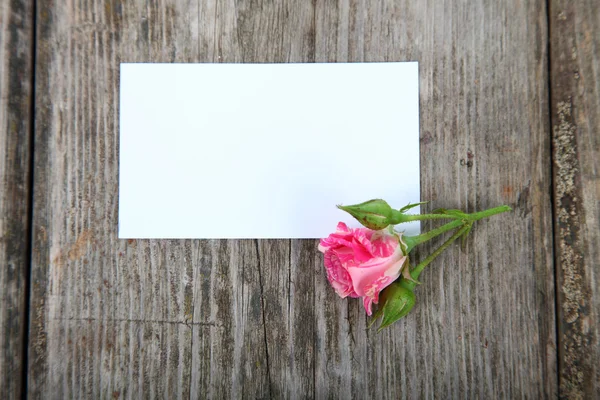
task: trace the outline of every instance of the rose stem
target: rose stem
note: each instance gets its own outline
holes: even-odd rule
[[[411,281],[406,279],[402,279],[400,283],[402,286],[412,291],[413,291],[417,284],[418,277],[425,267],[427,266],[456,240],[468,231],[472,223],[466,223],[462,228],[458,230],[445,242],[437,249],[414,268],[410,273],[411,276],[414,281]]]
[[[470,214],[467,214],[469,222],[470,221],[475,221],[508,211],[512,211],[512,208],[506,205],[505,205],[497,207],[486,210]]]
[[[445,219],[460,219],[464,218],[460,216],[456,216],[445,214],[403,214],[401,223],[409,222],[414,221],[428,220]]]
[[[426,220],[445,219],[466,219],[474,221],[497,214],[508,211],[512,210],[509,206],[504,205],[498,207],[492,208],[484,211],[471,214],[467,214],[466,213],[467,217],[461,216],[457,216],[446,214],[402,214],[402,219],[401,223],[406,222]]]
[[[446,232],[459,227],[464,224],[482,219],[497,214],[513,210],[509,207],[505,205],[493,208],[484,211],[468,214],[463,218],[448,223],[423,234],[415,236],[405,236],[403,239],[407,246],[407,252],[410,252],[415,246],[423,243]]]
[[[415,236],[406,236],[401,239],[406,243],[407,247],[407,254],[416,246],[425,242],[446,232],[459,227],[465,224],[465,220],[456,220],[449,223],[443,225],[428,232]]]

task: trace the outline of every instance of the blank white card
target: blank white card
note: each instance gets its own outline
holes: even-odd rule
[[[420,200],[418,79],[418,63],[294,64],[121,64],[120,85],[120,155],[119,238],[321,238],[334,231],[339,220],[356,227],[360,225],[344,212],[336,208],[336,204],[354,204],[374,198],[384,198],[396,209]],[[419,233],[419,224],[397,226],[409,234]]]

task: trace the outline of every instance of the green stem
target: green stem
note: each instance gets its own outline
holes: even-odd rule
[[[456,228],[468,222],[472,223],[481,219],[512,210],[509,206],[505,205],[493,208],[484,211],[468,214],[463,218],[455,220],[430,231],[417,236],[405,236],[403,239],[407,246],[407,252],[410,252],[415,246],[425,242],[446,232]],[[447,215],[439,214],[445,217],[450,217]],[[435,214],[423,214],[426,215],[437,215]],[[414,216],[418,218],[418,215]]]
[[[415,215],[409,214],[401,214],[400,220],[399,224],[400,223],[415,221],[430,220],[443,219],[460,219],[462,217],[443,214],[413,214]]]
[[[414,247],[446,232],[455,229],[466,223],[462,220],[455,220],[432,230],[428,232],[415,236],[405,236],[401,239],[407,244],[407,253],[409,253]]]
[[[458,230],[445,242],[437,249],[420,263],[411,271],[411,277],[416,281],[424,268],[428,265],[447,248],[457,239],[467,232],[470,227],[471,223],[466,223],[462,228]]]
[[[508,206],[505,205],[493,208],[483,211],[470,214],[468,214],[468,220],[471,221],[475,221],[508,211],[512,211],[512,208]]]

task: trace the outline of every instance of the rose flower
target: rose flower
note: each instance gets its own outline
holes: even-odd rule
[[[372,315],[372,303],[378,304],[379,298],[379,293],[398,278],[407,257],[403,253],[401,244],[401,235],[382,230],[376,231],[365,228],[348,228],[345,223],[340,222],[337,227],[337,231],[319,242],[319,250],[324,253],[324,259],[328,280],[341,298],[349,296],[355,298],[362,297],[365,310],[368,315]]]

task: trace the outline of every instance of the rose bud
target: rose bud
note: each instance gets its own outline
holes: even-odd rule
[[[406,284],[404,279],[389,285],[381,294],[381,305],[373,317],[371,325],[383,314],[383,318],[380,327],[378,328],[378,332],[407,315],[415,305],[416,299],[414,292],[410,287],[414,287],[414,285]]]
[[[395,212],[389,205],[387,202],[381,199],[374,199],[355,205],[345,206],[337,205],[338,208],[347,212],[359,221],[364,227],[374,230],[380,230],[389,226],[392,222],[392,217]]]

